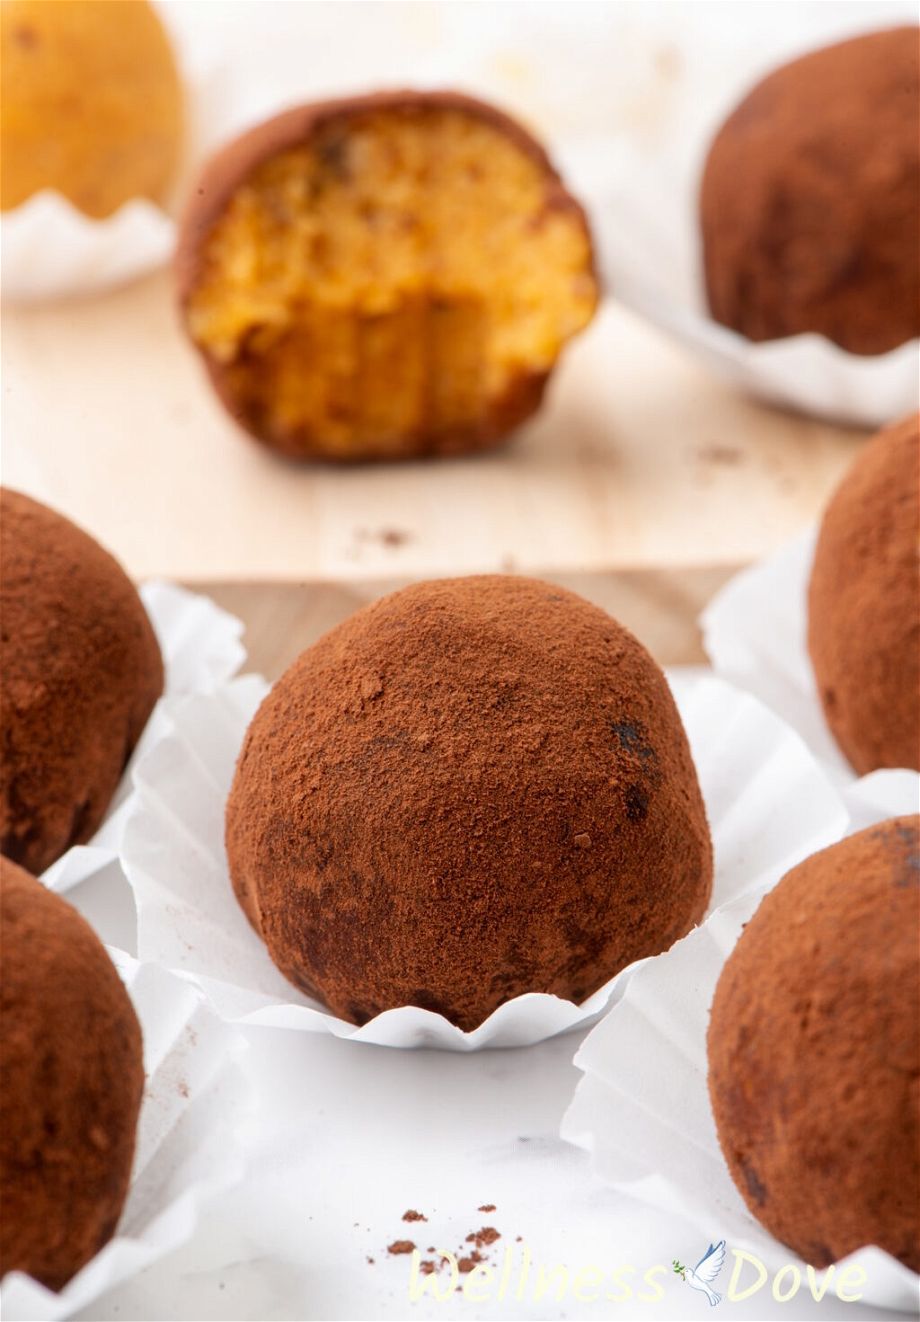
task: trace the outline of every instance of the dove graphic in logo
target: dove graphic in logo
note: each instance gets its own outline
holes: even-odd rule
[[[711,1284],[717,1277],[724,1263],[726,1248],[725,1239],[715,1244],[710,1244],[706,1252],[694,1268],[684,1266],[677,1260],[672,1260],[673,1270],[691,1287],[704,1293],[707,1297],[711,1306],[716,1306],[723,1296],[711,1288]]]

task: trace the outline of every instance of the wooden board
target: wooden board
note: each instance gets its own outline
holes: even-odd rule
[[[106,297],[41,309],[5,311],[3,331],[4,481],[53,505],[91,530],[137,577],[164,576],[190,582],[362,582],[498,570],[546,574],[705,570],[751,562],[811,521],[858,446],[859,435],[762,406],[739,395],[653,329],[613,303],[567,352],[541,415],[504,450],[467,460],[342,469],[282,462],[241,435],[218,405],[178,327],[166,273]]]

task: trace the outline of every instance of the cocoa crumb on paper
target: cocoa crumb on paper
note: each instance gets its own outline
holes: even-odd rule
[[[496,1211],[496,1204],[488,1203],[480,1206],[477,1210],[483,1213],[491,1213]]]
[[[416,1246],[413,1241],[405,1240],[397,1240],[390,1244],[387,1249],[388,1253],[395,1256],[410,1254],[415,1250]]]
[[[427,1222],[428,1218],[418,1210],[410,1209],[403,1214],[402,1220],[405,1222]]]

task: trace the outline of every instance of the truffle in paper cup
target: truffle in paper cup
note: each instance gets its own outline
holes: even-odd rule
[[[591,1152],[597,1172],[616,1187],[651,1205],[683,1216],[698,1230],[701,1247],[724,1238],[730,1247],[754,1253],[771,1273],[798,1259],[753,1219],[732,1181],[720,1149],[708,1098],[706,1040],[709,1009],[719,975],[741,932],[765,894],[794,863],[841,837],[841,800],[834,814],[815,800],[810,806],[814,825],[812,843],[800,840],[798,857],[776,866],[756,887],[719,908],[702,925],[667,952],[638,971],[609,1014],[585,1039],[574,1060],[584,1073],[560,1128],[563,1138]],[[911,1310],[916,1308],[918,1278],[907,1267],[876,1248],[868,1247],[836,1265],[838,1275],[849,1262],[866,1270],[865,1301],[885,1308]],[[900,810],[898,783],[891,781],[886,790],[878,781],[861,801],[865,816],[869,799],[875,802],[877,822]],[[797,1262],[804,1283],[805,1265]]]
[[[874,429],[918,408],[917,338],[873,357],[848,353],[821,335],[810,333],[757,343],[714,321],[707,308],[702,279],[697,187],[708,139],[718,122],[712,107],[704,124],[691,99],[695,62],[689,62],[683,97],[661,102],[669,116],[653,152],[641,141],[586,138],[558,152],[573,186],[592,203],[591,220],[603,276],[619,302],[631,308],[700,357],[709,367],[734,385],[761,398],[822,419]]]
[[[249,1086],[237,1060],[246,1046],[241,1036],[208,1009],[196,987],[159,968],[139,963],[123,952],[108,948],[130,994],[143,1031],[145,1084],[130,1191],[114,1238],[57,1294],[20,1272],[8,1273],[2,1285],[3,1316],[7,1319],[63,1319],[85,1310],[100,1296],[188,1240],[208,1199],[239,1182],[243,1172],[235,1132],[250,1111]]]
[[[223,843],[224,805],[245,731],[268,686],[261,678],[249,676],[170,706],[173,730],[140,760],[134,774],[135,791],[123,841],[123,866],[134,890],[138,911],[138,944],[141,957],[172,967],[199,982],[218,1013],[241,1023],[330,1033],[354,1041],[397,1047],[434,1047],[459,1051],[527,1045],[585,1025],[600,1015],[637,966],[632,964],[580,1005],[535,992],[504,1003],[474,1031],[464,1032],[438,1014],[410,1006],[387,1011],[358,1028],[299,993],[282,977],[238,906],[230,883]],[[847,818],[841,802],[798,737],[754,699],[716,679],[675,674],[671,680],[699,776],[714,841],[716,866],[712,906],[719,905],[786,867],[841,832]]]
[[[166,699],[208,690],[233,676],[245,659],[246,653],[241,640],[243,625],[237,618],[217,607],[209,598],[165,582],[149,582],[140,589],[140,595],[153,626],[162,653],[165,675],[164,697],[155,706],[99,830],[86,845],[74,846],[42,874],[42,883],[59,893],[69,892],[117,858],[131,789],[131,769],[169,728],[163,710]]]
[[[854,792],[853,806],[867,796],[877,798],[882,786],[894,786],[900,813],[915,811],[920,797],[920,775],[910,770],[885,770],[859,779],[839,750],[825,721],[807,647],[807,595],[816,538],[812,529],[768,557],[733,577],[714,597],[701,616],[704,648],[717,675],[757,696],[802,736],[832,781],[846,793]]]

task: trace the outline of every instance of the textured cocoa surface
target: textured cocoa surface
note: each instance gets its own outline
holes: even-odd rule
[[[840,748],[857,772],[864,774],[881,767],[920,767],[920,416],[916,415],[880,433],[862,450],[834,494],[823,517],[810,582],[808,602],[808,645],[825,716]]]
[[[856,354],[881,354],[920,334],[920,173],[918,28],[907,26],[861,36],[811,53],[774,71],[749,93],[724,124],[712,144],[703,175],[700,204],[706,288],[713,317],[753,341],[770,340],[815,331]]]
[[[141,1032],[131,1001],[101,942],[80,915],[15,864],[0,858],[0,926],[2,930],[0,1057],[3,1085],[0,1095],[0,1272],[24,1270],[50,1288],[59,1290],[114,1234],[128,1188],[144,1079]]]
[[[70,846],[87,840],[100,824],[129,757],[163,688],[163,666],[154,633],[136,590],[116,561],[83,531],[53,511],[17,492],[0,491],[0,798],[0,850],[36,874],[46,868]]]
[[[713,1001],[708,1037],[710,1095],[722,1149],[734,1180],[750,1211],[769,1231],[809,1263],[821,1268],[867,1245],[878,1245],[915,1271],[920,1270],[920,950],[917,939],[920,904],[920,817],[903,817],[867,829],[815,855],[793,869],[761,903],[724,968]]]
[[[712,855],[705,812],[683,727],[661,670],[633,637],[606,613],[564,590],[527,578],[485,576],[417,584],[361,610],[301,655],[265,699],[246,736],[227,808],[227,846],[233,884],[241,904],[286,978],[356,1024],[392,1007],[410,1004],[440,1012],[464,1029],[473,1029],[504,1001],[527,991],[551,992],[579,1003],[629,961],[664,950],[702,918],[711,889]]]

